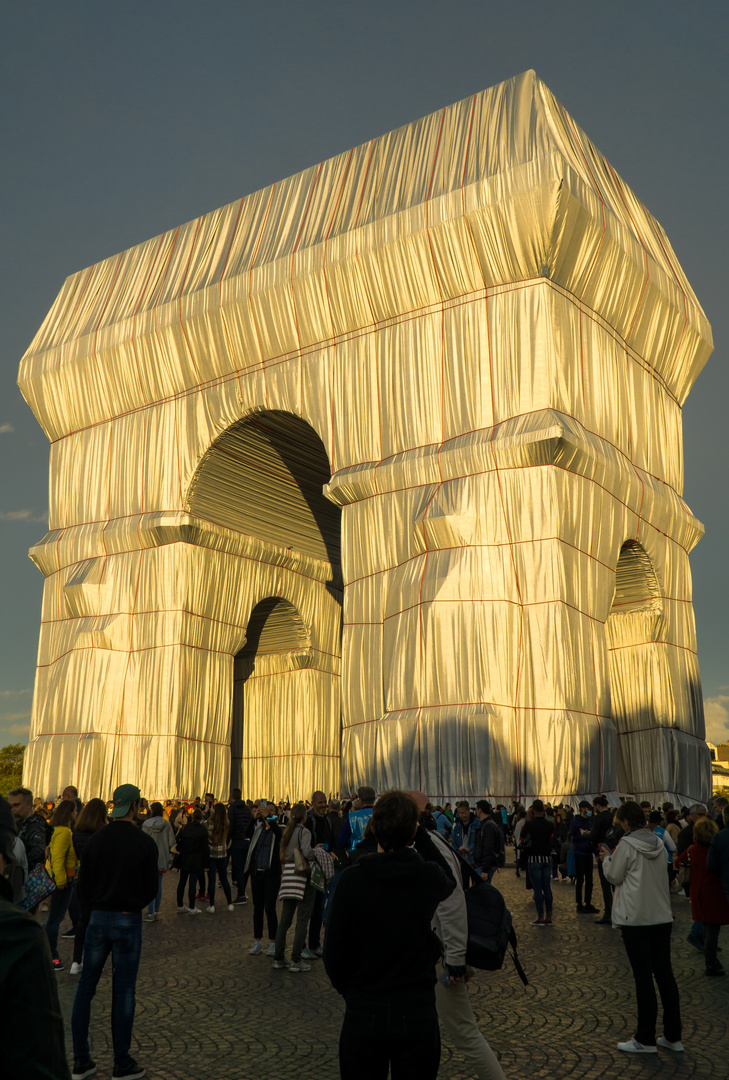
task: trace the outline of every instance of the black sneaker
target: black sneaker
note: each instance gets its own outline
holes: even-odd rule
[[[131,1058],[129,1066],[123,1069],[115,1065],[112,1075],[112,1080],[138,1080],[145,1076],[146,1068],[140,1066]]]
[[[576,904],[576,909],[577,913],[581,914],[586,913],[586,910],[584,906],[580,903]]]
[[[96,1073],[97,1067],[95,1063],[89,1059],[82,1061],[75,1060],[72,1072],[72,1080],[85,1080]]]
[[[584,906],[585,913],[600,914],[599,910],[590,903]]]
[[[242,905],[247,903],[248,899],[246,895],[242,895],[235,898],[233,902],[234,905]]]
[[[61,939],[75,939],[76,932],[74,928],[72,928],[67,931],[61,935]]]

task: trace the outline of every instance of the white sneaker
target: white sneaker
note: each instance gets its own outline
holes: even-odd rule
[[[228,910],[230,911],[234,911],[235,909],[235,907],[232,903],[228,905]]]
[[[629,1041],[617,1044],[617,1048],[622,1051],[629,1053],[657,1053],[657,1046],[644,1046],[634,1038]]]
[[[317,958],[317,953],[309,948],[304,948],[301,953],[301,958],[305,960],[313,960]]]
[[[82,970],[82,963],[73,962],[70,969],[70,975],[78,975]],[[666,1044],[675,1049],[676,1044]]]
[[[249,951],[249,955],[260,955],[263,950],[261,941],[255,941],[254,944]]]
[[[177,913],[185,913],[189,912],[190,908],[189,910],[186,906],[178,906],[177,909]]]
[[[657,1045],[671,1050],[675,1052],[683,1052],[684,1048],[682,1042],[680,1041],[671,1042],[663,1035],[657,1037]],[[73,975],[73,967],[71,972]]]
[[[207,909],[207,913],[211,913],[211,914],[215,913],[215,909],[214,905],[212,905]]]
[[[201,909],[194,908],[190,908],[189,910],[188,908],[188,914],[192,916],[202,914],[202,913]]]
[[[300,961],[296,963],[292,962],[289,966],[289,972],[306,972],[311,970],[311,965]]]
[[[275,956],[275,951],[276,951],[274,942],[270,942],[266,952],[266,956]]]

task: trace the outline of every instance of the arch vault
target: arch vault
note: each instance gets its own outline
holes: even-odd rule
[[[661,227],[531,71],[70,276],[22,361],[18,384],[51,442],[50,533],[30,552],[46,579],[26,780],[43,795],[71,781],[87,796],[133,778],[150,797],[227,792],[233,756],[251,761],[246,795],[303,796],[315,786],[348,789],[356,783],[418,787],[435,797],[470,795],[577,798],[603,791],[699,799],[710,791],[687,557],[703,530],[683,501],[681,407],[712,350],[711,329]],[[300,689],[286,700],[300,741],[266,729],[265,674]],[[630,598],[630,580],[650,566],[651,595]],[[278,771],[264,772],[265,757],[282,756]],[[285,628],[285,649],[268,647]]]

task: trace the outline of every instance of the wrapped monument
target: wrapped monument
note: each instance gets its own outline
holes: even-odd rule
[[[712,349],[710,328],[662,229],[534,73],[529,72],[70,276],[21,363],[19,386],[51,442],[50,531],[30,553],[46,580],[26,780],[43,795],[73,781],[86,798],[132,779],[149,796],[224,795],[237,780],[247,796],[304,797],[314,789],[349,791],[358,783],[419,788],[438,798],[475,795],[573,799],[600,792],[692,801],[711,792],[687,557],[703,530],[683,501],[681,407]]]

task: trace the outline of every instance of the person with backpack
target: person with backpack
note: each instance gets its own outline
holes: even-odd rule
[[[476,816],[479,823],[474,833],[473,842],[473,864],[477,873],[490,884],[497,869],[505,864],[505,856],[504,835],[502,830],[493,818],[491,804],[486,800],[479,800],[476,804]]]
[[[420,811],[420,828],[416,834],[414,847],[426,861],[433,857],[426,846],[429,842],[457,883],[454,891],[438,905],[433,916],[432,928],[443,945],[443,956],[436,966],[438,978],[435,990],[437,1014],[441,1028],[458,1052],[462,1054],[479,1080],[507,1080],[498,1060],[478,1026],[466,985],[474,969],[466,966],[466,955],[468,944],[468,924],[466,902],[459,859],[450,845],[437,830],[428,830],[425,838],[422,833],[428,828],[427,797],[421,792],[411,791]]]
[[[452,823],[440,806],[436,806],[433,812],[433,818],[439,835],[447,841],[450,839],[452,831]]]

